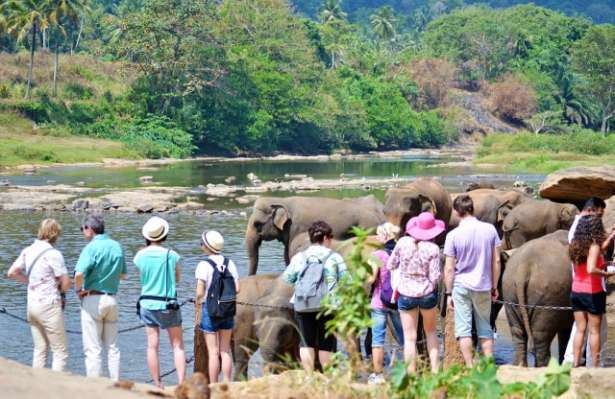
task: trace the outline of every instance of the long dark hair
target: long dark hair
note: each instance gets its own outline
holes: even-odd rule
[[[606,233],[601,218],[593,215],[589,215],[581,218],[578,223],[573,239],[569,247],[569,254],[572,261],[576,264],[585,263],[587,259],[591,245],[595,244],[602,245],[606,237]]]

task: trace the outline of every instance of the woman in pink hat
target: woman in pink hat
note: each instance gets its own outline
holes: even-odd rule
[[[445,225],[443,221],[435,219],[434,215],[429,212],[424,212],[409,220],[406,226],[406,235],[400,239],[387,262],[388,270],[400,269],[399,279],[397,289],[399,294],[398,307],[400,312],[404,336],[404,358],[408,366],[408,372],[413,374],[416,370],[416,349],[417,329],[419,313],[423,316],[423,321],[432,372],[436,373],[439,368],[438,340],[436,331],[437,317],[436,307],[438,300],[437,286],[441,278],[440,255],[440,250],[433,240],[445,230]]]

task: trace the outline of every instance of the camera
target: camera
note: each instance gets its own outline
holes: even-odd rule
[[[180,306],[177,300],[171,300],[166,302],[166,309],[169,310],[179,310],[180,308]]]

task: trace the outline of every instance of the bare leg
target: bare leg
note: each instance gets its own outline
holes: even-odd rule
[[[384,356],[384,348],[382,347],[372,347],[372,354],[373,372],[377,374],[381,374],[383,372]]]
[[[419,310],[420,309],[416,308],[408,311],[400,311],[400,315],[401,319],[404,336],[404,360],[408,365],[408,373],[416,373],[416,351],[417,329]]]
[[[218,331],[219,343],[219,347],[221,360],[221,364],[224,381],[231,382],[232,366],[231,341],[232,329],[223,329]]]
[[[578,367],[580,363],[581,357],[581,353],[584,342],[585,332],[587,324],[587,316],[586,312],[578,311],[574,312],[574,316],[576,327],[576,331],[574,339],[573,356],[573,367]]]
[[[490,338],[479,338],[480,346],[481,344],[482,355],[486,357],[493,357],[493,344],[494,340]]]
[[[437,334],[437,313],[436,308],[425,310],[421,309],[420,312],[423,318],[423,325],[427,342],[427,346],[430,360],[431,369],[432,373],[437,373],[439,369],[439,344]]]
[[[465,362],[467,367],[472,367],[473,363],[473,347],[472,336],[468,337],[459,337],[458,342],[459,340],[459,345]]]
[[[159,327],[145,327],[146,331],[147,339],[147,359],[148,367],[155,386],[162,387],[160,379],[159,356]]]
[[[315,355],[315,351],[314,348],[305,347],[301,347],[299,353],[300,351],[300,355],[301,363],[305,371],[310,372],[312,372],[314,368]]]
[[[208,352],[208,361],[209,375],[210,383],[217,383],[220,371],[220,358],[218,338],[218,333],[208,333],[204,332],[206,344]]]
[[[588,325],[589,335],[588,340],[590,347],[591,351],[592,363],[592,367],[599,367],[600,363],[600,330],[602,315],[598,315],[588,314]]]
[[[332,352],[319,350],[318,353],[319,361],[323,369],[330,363],[332,355]]]
[[[186,365],[186,361],[183,338],[183,331],[180,325],[179,327],[174,327],[168,328],[168,332],[171,345],[173,350],[175,367],[177,371],[178,383],[180,384],[184,381],[185,375]]]

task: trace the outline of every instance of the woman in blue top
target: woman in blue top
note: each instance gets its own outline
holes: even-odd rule
[[[147,352],[148,367],[155,385],[161,388],[159,360],[159,348],[160,328],[167,329],[174,355],[174,361],[177,372],[179,383],[183,382],[185,375],[185,355],[183,339],[181,312],[176,299],[176,285],[180,279],[179,255],[174,251],[163,247],[162,243],[166,240],[169,229],[169,223],[160,217],[152,217],[143,225],[142,233],[146,241],[146,247],[142,249],[135,255],[134,262],[140,273],[140,279],[142,288],[139,303],[140,307],[139,314],[141,321],[145,324],[148,343]]]

